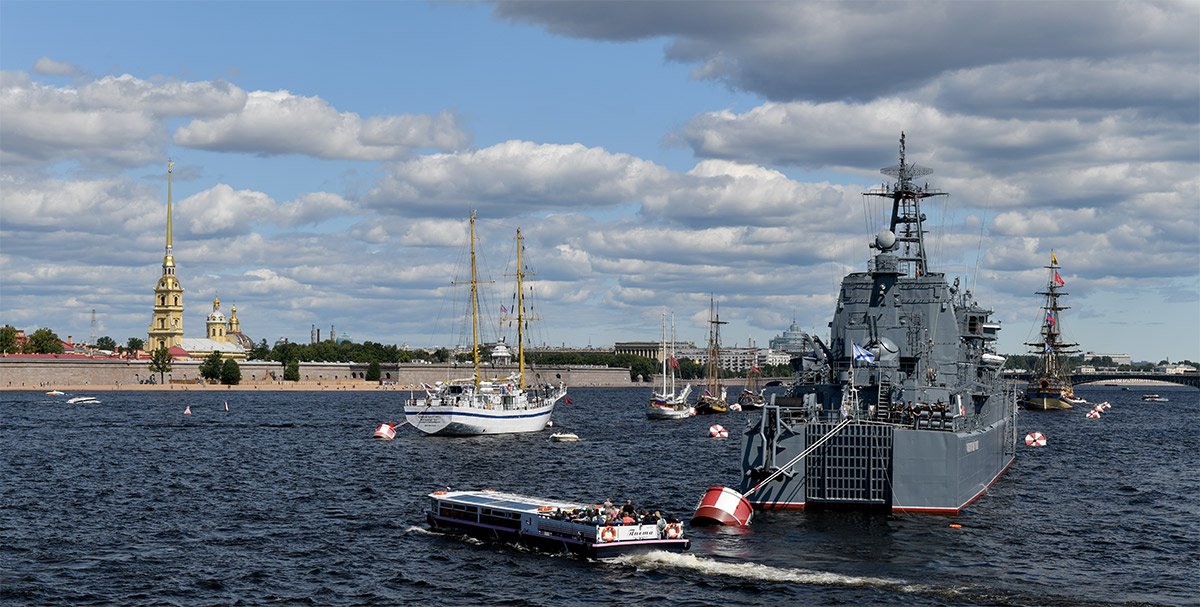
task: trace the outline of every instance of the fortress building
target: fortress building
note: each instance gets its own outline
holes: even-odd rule
[[[173,163],[168,163],[168,191],[165,253],[162,264],[162,274],[154,290],[154,303],[152,320],[148,331],[147,350],[153,350],[162,347],[170,348],[182,346],[183,334],[183,289],[175,274],[175,265],[173,253],[172,216],[172,171]]]

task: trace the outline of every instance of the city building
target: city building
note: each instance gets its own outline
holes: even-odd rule
[[[613,350],[615,354],[629,354],[649,358],[661,363],[666,357],[662,342],[616,342]],[[678,353],[687,350],[694,350],[695,346],[693,342],[681,342],[677,341],[673,343],[674,351]]]
[[[798,324],[793,320],[792,324],[781,334],[773,338],[769,342],[769,349],[773,351],[795,354],[810,352],[813,348],[812,339],[800,328]]]
[[[1091,352],[1085,352],[1083,356],[1083,361],[1089,361],[1095,358],[1109,357],[1113,362],[1113,364],[1118,366],[1123,365],[1133,365],[1131,354],[1111,354]]]

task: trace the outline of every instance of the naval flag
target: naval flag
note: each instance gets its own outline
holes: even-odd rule
[[[855,363],[864,362],[869,365],[875,364],[875,358],[872,353],[855,343],[853,346],[853,360]]]

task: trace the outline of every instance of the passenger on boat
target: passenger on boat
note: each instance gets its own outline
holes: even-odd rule
[[[665,531],[667,524],[665,519],[659,511],[655,511],[653,515],[657,521],[655,522],[659,538],[663,538],[665,535]]]
[[[626,503],[621,509],[622,515],[632,515],[636,514],[636,510],[633,504],[631,499],[627,499]]]

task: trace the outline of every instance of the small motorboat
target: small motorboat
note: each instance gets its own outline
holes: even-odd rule
[[[86,396],[82,396],[80,397],[75,397],[67,400],[67,404],[75,404],[96,403],[100,402],[96,397]]]
[[[60,396],[65,394],[64,392],[56,390],[53,390],[46,392],[46,395],[55,396]]]
[[[550,437],[551,440],[555,442],[575,442],[580,440],[577,434],[566,432],[555,432]]]
[[[1170,400],[1157,394],[1145,394],[1140,398],[1144,401],[1151,402],[1168,402]]]

